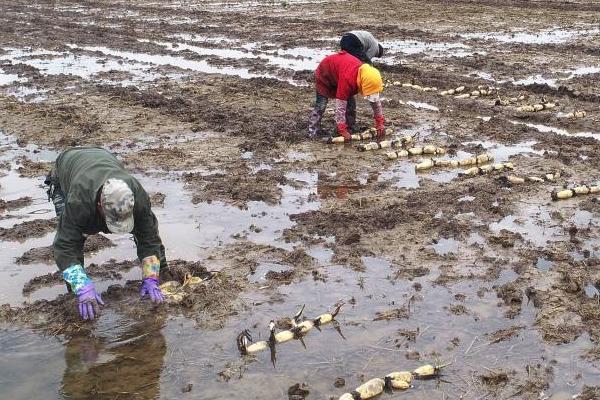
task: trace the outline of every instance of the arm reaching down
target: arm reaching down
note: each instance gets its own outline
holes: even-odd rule
[[[158,222],[154,214],[151,209],[149,197],[145,191],[141,189],[136,196],[136,210],[134,213],[135,221],[133,233],[137,247],[138,258],[141,260],[142,266],[143,279],[140,294],[142,298],[149,296],[152,302],[159,303],[164,301],[163,295],[159,287],[160,275],[162,244],[158,230]]]
[[[342,100],[336,98],[335,105],[335,119],[339,135],[344,137],[346,141],[351,141],[351,136],[348,131],[348,127],[346,119],[347,108],[348,106],[348,101]]]
[[[385,132],[385,119],[383,113],[381,101],[378,97],[375,101],[370,101],[370,104],[373,111],[373,114],[377,131],[377,135],[378,139],[384,138]]]

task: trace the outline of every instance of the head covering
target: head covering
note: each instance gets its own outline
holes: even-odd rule
[[[133,211],[134,207],[134,195],[127,183],[120,179],[111,178],[104,183],[101,194],[101,205],[105,214],[106,224],[110,232],[119,234],[130,233],[134,227]]]
[[[359,72],[357,78],[357,82],[360,93],[364,96],[368,96],[377,93],[382,92],[383,88],[383,83],[380,72],[374,67],[368,64],[364,64],[359,68]]]

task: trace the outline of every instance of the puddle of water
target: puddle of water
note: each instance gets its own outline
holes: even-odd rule
[[[567,30],[556,28],[555,29],[545,30],[535,32],[517,31],[504,33],[492,32],[461,33],[459,36],[466,39],[481,39],[491,41],[496,41],[504,43],[541,44],[561,44],[583,36],[588,37],[600,34],[600,29],[596,28],[591,29],[571,30]]]
[[[432,57],[466,57],[471,55],[474,53],[468,49],[471,47],[461,43],[454,43],[432,42],[428,43],[419,41],[409,40],[392,40],[388,41],[382,42],[382,46],[386,49],[386,54],[391,55],[397,54],[414,55],[423,53]],[[384,56],[384,61],[388,58]]]
[[[313,156],[309,153],[290,150],[290,151],[287,152],[286,157],[288,161],[309,161],[313,160]]]
[[[474,145],[476,146],[481,145],[486,152],[491,154],[494,158],[494,162],[500,163],[509,161],[509,158],[516,155],[525,154],[533,154],[540,155],[544,153],[542,150],[534,150],[533,146],[538,142],[534,141],[530,141],[506,145],[491,141],[471,141],[462,143],[464,146]]]
[[[565,79],[571,79],[580,76],[600,73],[600,66],[581,66],[583,67],[578,67],[573,70],[569,72],[567,72],[571,74]]]
[[[3,86],[12,84],[17,82],[18,83],[22,83],[27,81],[27,79],[25,78],[21,78],[16,74],[11,74],[5,73],[3,69],[0,68],[0,86]]]
[[[521,234],[523,238],[538,247],[545,247],[548,243],[565,239],[563,230],[560,226],[553,224],[548,207],[544,206],[525,206],[520,211],[518,216],[513,215],[509,215],[494,223],[490,224],[490,228],[493,232],[497,233],[504,229],[513,232]]]
[[[586,228],[590,227],[592,225],[596,225],[592,222],[594,221],[594,216],[591,212],[584,210],[576,210],[573,216],[568,220],[573,224],[579,229]]]
[[[47,89],[43,89],[33,88],[25,86],[15,86],[17,87],[12,87],[5,92],[7,94],[13,96],[19,100],[25,102],[37,103],[45,100],[49,97],[45,94],[50,91]]]
[[[467,239],[467,244],[470,245],[478,245],[483,246],[487,243],[484,237],[478,233],[476,232],[472,232]]]
[[[536,265],[535,265],[537,269],[543,272],[547,272],[554,264],[555,263],[547,259],[540,257],[537,258]]]
[[[31,397],[32,393],[46,393],[45,397],[59,400],[57,383],[61,381],[66,365],[64,358],[64,343],[56,337],[43,337],[34,333],[22,330],[6,329],[0,333],[0,347],[4,353],[0,361],[0,383],[4,397],[15,399],[26,399]],[[53,387],[57,389],[53,391],[47,389]]]
[[[420,187],[419,181],[419,177],[416,173],[415,168],[413,163],[404,160],[394,164],[390,167],[382,171],[378,178],[378,182],[390,181],[394,182],[394,186],[398,188],[413,189]]]
[[[444,170],[431,172],[424,176],[424,178],[430,179],[436,182],[441,183],[448,183],[459,176],[459,169],[451,169],[449,170]]]
[[[457,254],[459,249],[460,242],[458,240],[451,238],[440,238],[438,241],[430,246],[435,252],[438,255],[444,256],[450,254]]]
[[[516,80],[514,79],[507,80],[515,85],[529,85],[538,84],[542,85],[545,84],[553,88],[558,87],[560,81],[567,81],[582,76],[600,73],[600,66],[580,66],[570,70],[554,71],[554,74],[561,76],[561,78],[549,78],[539,74]],[[503,83],[508,81],[496,81],[499,83]]]
[[[265,77],[276,78],[268,74],[258,74],[252,73],[246,68],[239,68],[227,66],[214,66],[203,60],[190,60],[180,57],[165,55],[153,54],[116,50],[100,46],[89,46],[81,47],[74,45],[69,45],[73,48],[77,48],[93,52],[99,52],[106,55],[123,58],[128,60],[152,65],[165,66],[169,66],[197,72],[238,76],[242,78]]]
[[[535,129],[542,133],[554,133],[560,135],[574,137],[588,137],[600,141],[600,133],[588,132],[579,132],[571,133],[566,130],[561,128],[553,127],[541,124],[526,123],[517,121],[509,121],[516,125],[524,125],[531,128]]]
[[[232,41],[231,40],[228,48],[203,47],[182,43],[152,42],[173,51],[182,51],[186,50],[191,51],[200,55],[212,55],[224,58],[244,59],[262,59],[273,65],[282,68],[291,69],[296,71],[307,70],[314,70],[322,59],[334,51],[331,49],[316,49],[305,47],[300,47],[287,49],[265,50],[261,47],[265,44],[257,43],[251,43],[241,46],[237,49],[231,48]],[[212,42],[218,42],[223,39],[217,39]],[[149,40],[140,40],[149,42]]]
[[[439,108],[434,106],[427,103],[410,101],[407,101],[406,104],[418,109],[423,109],[425,110],[438,112]]]
[[[177,34],[168,35],[169,38],[178,39],[191,42],[203,43],[222,44],[234,44],[239,43],[239,40],[222,36],[208,36],[196,34],[179,33]]]
[[[125,63],[121,60],[116,60],[105,57],[100,57],[82,54],[73,54],[66,52],[61,53],[52,51],[40,50],[33,51],[25,49],[7,48],[7,54],[0,56],[0,59],[10,60],[13,64],[24,64],[38,69],[42,74],[51,75],[57,75],[62,74],[76,76],[87,80],[92,79],[94,75],[111,71],[126,72],[134,77],[130,80],[126,80],[122,83],[128,83],[150,81],[155,79],[159,76],[148,71],[148,66],[138,63]],[[77,47],[71,45],[72,49]]]
[[[554,78],[547,78],[543,76],[539,74],[537,75],[515,80],[512,80],[512,84],[520,86],[524,86],[536,84],[542,85],[546,84],[550,87],[554,88],[558,87],[558,79]],[[499,83],[503,83],[500,80]]]
[[[587,284],[584,288],[585,293],[587,297],[592,298],[599,298],[600,296],[600,292],[597,287],[593,284]]]

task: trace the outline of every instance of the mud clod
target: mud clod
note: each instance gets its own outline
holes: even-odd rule
[[[35,219],[37,220],[28,221],[18,224],[13,225],[11,228],[0,228],[0,240],[11,241],[23,241],[29,238],[36,237],[41,237],[55,230],[57,225],[56,219]]]
[[[14,200],[10,200],[8,201],[0,199],[0,210],[15,210],[30,206],[33,202],[32,198],[27,196],[28,197],[22,197],[18,199]]]

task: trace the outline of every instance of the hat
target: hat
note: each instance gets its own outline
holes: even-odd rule
[[[377,93],[381,92],[383,89],[383,83],[380,72],[375,68],[368,64],[364,64],[359,68],[359,72],[357,78],[357,82],[360,92],[364,96],[368,96]]]
[[[133,193],[127,183],[120,179],[111,178],[104,183],[101,194],[101,205],[105,214],[106,224],[109,231],[117,234],[130,233],[134,227],[133,211],[135,202]]]

